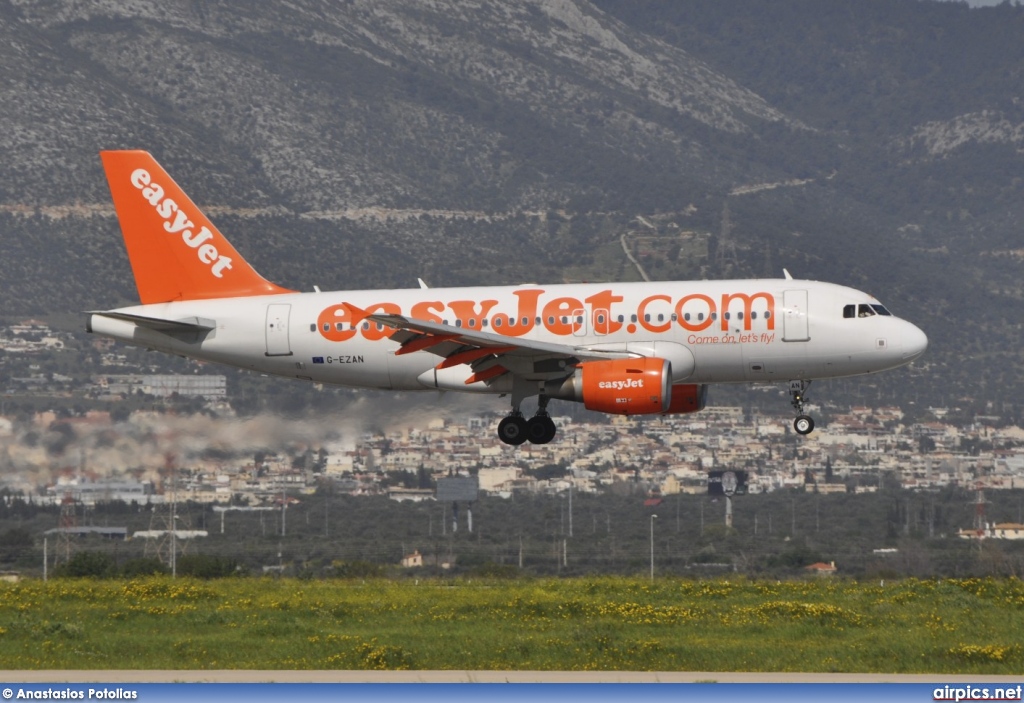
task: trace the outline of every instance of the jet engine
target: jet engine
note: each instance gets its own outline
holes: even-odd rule
[[[668,409],[662,414],[685,414],[700,411],[705,407],[707,396],[707,384],[676,384],[671,387],[671,398]]]
[[[664,359],[649,357],[584,362],[579,365],[571,376],[553,389],[549,388],[546,392],[550,397],[581,402],[588,409],[613,414],[629,415],[662,413],[670,409],[671,391],[671,363]]]

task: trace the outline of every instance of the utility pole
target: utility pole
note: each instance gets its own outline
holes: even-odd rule
[[[653,583],[654,575],[654,520],[658,517],[655,513],[650,516],[650,579]]]
[[[572,483],[570,480],[569,489],[568,505],[569,515],[569,527],[568,536],[571,537],[573,536],[573,522],[572,499]]]

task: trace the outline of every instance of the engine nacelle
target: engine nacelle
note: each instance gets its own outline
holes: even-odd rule
[[[672,375],[670,362],[661,358],[643,357],[642,358],[584,362],[578,366],[573,375],[556,388],[549,388],[545,390],[550,397],[581,402],[588,409],[613,414],[629,415],[663,413],[670,409]]]
[[[668,408],[662,414],[685,414],[699,411],[705,408],[707,397],[707,384],[676,384],[671,387],[671,400]]]

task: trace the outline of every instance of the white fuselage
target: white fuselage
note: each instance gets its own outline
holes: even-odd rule
[[[344,302],[373,313],[393,313],[526,341],[551,342],[583,349],[660,356],[663,349],[672,361],[674,383],[768,382],[830,378],[877,372],[903,365],[923,354],[928,342],[923,332],[911,323],[888,314],[843,316],[850,305],[880,305],[874,297],[850,288],[822,282],[782,279],[542,285],[301,293],[174,302],[128,307],[114,312],[166,320],[204,320],[213,328],[203,334],[174,334],[97,314],[90,317],[90,331],[132,344],[265,373],[323,383],[366,388],[421,390],[436,388],[465,391],[500,393],[510,390],[504,381],[465,383],[472,372],[463,364],[437,371],[442,358],[426,350],[396,355],[399,345],[388,337],[393,330],[371,321],[361,321],[353,328]]]

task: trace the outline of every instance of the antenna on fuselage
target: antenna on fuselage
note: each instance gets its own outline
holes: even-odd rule
[[[784,276],[786,280],[793,280],[793,278],[789,271],[785,268],[783,268],[783,270]]]
[[[429,289],[428,285],[426,284],[422,278],[417,278],[418,283],[421,289],[425,289],[423,290]]]

